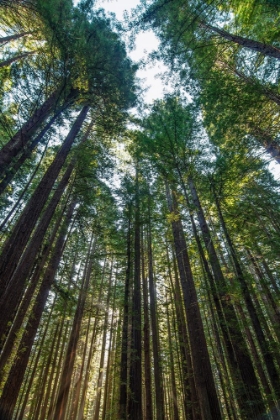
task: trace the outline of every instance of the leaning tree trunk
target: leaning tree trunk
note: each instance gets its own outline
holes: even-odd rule
[[[192,227],[202,261],[210,284],[222,334],[227,352],[228,359],[232,374],[235,379],[233,382],[235,387],[238,388],[238,402],[245,418],[249,419],[256,416],[261,415],[265,412],[265,406],[259,386],[258,380],[242,333],[239,327],[239,322],[232,302],[225,299],[227,292],[227,286],[213,242],[210,231],[201,206],[194,182],[190,176],[188,182],[192,197],[193,203],[195,206],[204,243],[207,250],[213,274],[213,276],[210,270],[202,248],[200,242],[195,223],[191,215]],[[191,208],[185,188],[182,182],[188,207]]]
[[[25,124],[17,132],[10,140],[8,143],[6,143],[0,151],[0,175],[2,175],[6,170],[8,166],[12,161],[25,146],[40,126],[46,119],[54,108],[59,100],[61,93],[61,89],[58,89],[52,93],[41,106],[38,107],[33,114]],[[67,99],[67,101],[71,102],[77,93],[73,90]]]
[[[17,338],[18,334],[28,309],[30,302],[38,284],[39,284],[39,280],[51,251],[52,247],[54,241],[60,226],[63,215],[63,211],[61,215],[58,219],[49,238],[48,239],[48,243],[44,245],[40,258],[36,262],[36,266],[34,270],[30,279],[29,285],[26,290],[20,304],[15,317],[13,321],[3,348],[1,353],[0,360],[0,374],[8,360],[12,351],[14,343]]]
[[[0,337],[5,333],[7,325],[13,319],[15,311],[20,302],[20,300],[24,292],[26,284],[25,283],[31,269],[34,264],[36,256],[40,248],[53,215],[67,184],[73,169],[73,163],[70,163],[50,202],[39,223],[30,242],[26,248],[20,261],[17,266],[15,271],[6,287],[3,291],[3,295],[0,301],[0,306],[2,313],[2,321],[0,327]]]
[[[23,53],[2,61],[0,61],[0,68],[7,66],[8,66],[14,62],[26,57],[35,53],[35,51],[33,52],[34,51],[30,52]]]
[[[55,113],[38,135],[29,143],[24,147],[20,156],[10,167],[6,169],[4,176],[0,184],[0,193],[1,195],[6,188],[11,182],[21,167],[25,162],[31,156],[32,152],[36,147],[40,143],[41,143],[46,133],[55,121],[67,107],[70,104],[68,103],[65,105],[60,107]]]
[[[2,252],[0,260],[0,274],[1,278],[0,283],[0,288],[3,293],[9,284],[9,283],[31,234],[43,208],[48,198],[52,188],[59,173],[62,168],[64,163],[87,114],[89,107],[85,106],[82,110],[77,118],[57,155],[43,177],[25,208],[22,214],[14,228],[10,236],[5,243]]]
[[[1,37],[0,40],[0,44],[6,43],[20,38],[30,34],[30,32],[23,32],[21,33],[12,35],[4,37]]]
[[[1,396],[0,403],[0,416],[1,420],[9,420],[12,416],[25,373],[32,347],[48,297],[49,292],[54,281],[56,272],[58,268],[64,247],[64,241],[66,230],[69,226],[75,205],[74,200],[70,205],[58,238],[54,248],[52,257],[48,265],[38,292],[35,303],[30,316],[18,349],[17,355],[10,371]]]
[[[221,210],[220,203],[217,196],[215,189],[213,188],[213,193],[219,217],[226,240],[228,245],[234,268],[236,275],[240,285],[249,316],[251,320],[258,343],[261,350],[262,354],[270,379],[274,392],[279,400],[280,395],[279,374],[275,365],[272,354],[265,336],[255,307],[246,281],[240,264],[232,241],[230,236]]]
[[[241,46],[260,53],[266,56],[275,58],[280,60],[280,49],[271,45],[266,44],[250,39],[241,36],[233,35],[226,31],[222,29],[213,26],[205,22],[199,22],[199,26],[208,30],[212,31],[216,33],[222,37],[227,40],[235,43]]]

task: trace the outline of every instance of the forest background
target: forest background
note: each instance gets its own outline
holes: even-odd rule
[[[143,0],[120,21],[100,8],[103,2],[62,0],[1,0],[0,121],[0,290],[0,420],[57,420],[108,419],[159,420],[280,419],[280,380],[279,233],[279,182],[268,169],[271,161],[276,168],[280,162],[279,115],[280,6],[277,0],[210,0]],[[139,70],[161,62],[165,92],[147,104]],[[159,46],[147,45],[148,58],[134,63],[127,52],[137,37],[151,37],[153,30]]]

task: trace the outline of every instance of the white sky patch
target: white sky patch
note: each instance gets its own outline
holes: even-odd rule
[[[160,61],[153,61],[155,62],[141,66],[137,72],[136,76],[139,80],[140,87],[143,89],[143,102],[146,104],[151,104],[154,100],[162,98],[165,93],[172,92],[172,88],[165,83],[160,79],[160,75],[164,75],[168,70],[166,66]],[[149,31],[142,32],[137,35],[135,41],[135,48],[131,51],[127,50],[128,55],[135,63],[145,63],[148,59],[148,55],[153,51],[157,50],[159,46],[159,41],[153,31],[149,30]],[[97,0],[95,4],[95,8],[103,8],[106,12],[115,14],[118,20],[124,22],[124,12],[130,13],[132,9],[136,7],[140,4],[140,0]],[[74,0],[73,3],[78,4],[79,0]]]

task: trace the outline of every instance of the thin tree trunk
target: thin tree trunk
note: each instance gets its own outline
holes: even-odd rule
[[[131,204],[129,207],[128,221],[127,236],[127,264],[125,281],[124,300],[123,305],[124,307],[123,312],[122,335],[121,353],[120,372],[120,388],[119,411],[119,420],[126,420],[127,416],[127,408],[128,394],[127,396],[129,378],[128,375],[128,334],[129,312],[129,294],[132,272],[131,249]]]
[[[208,30],[212,31],[216,33],[222,37],[241,46],[260,53],[263,55],[275,58],[280,60],[280,50],[276,47],[243,37],[241,36],[233,35],[226,31],[222,29],[213,26],[205,22],[200,21],[199,26]]]
[[[55,410],[54,418],[57,420],[64,420],[66,412],[68,396],[69,396],[72,375],[74,367],[74,363],[76,355],[78,341],[80,333],[80,328],[86,300],[86,294],[89,286],[91,275],[91,270],[93,262],[95,247],[96,244],[92,235],[92,239],[89,248],[87,262],[84,271],[84,277],[74,318],[73,325],[68,345],[67,353],[65,359],[59,386],[58,398]]]
[[[227,351],[232,373],[236,378],[240,377],[245,386],[244,390],[240,384],[234,382],[239,391],[238,401],[245,417],[247,414],[249,419],[254,416],[261,415],[265,412],[265,407],[259,387],[259,385],[249,353],[246,347],[246,343],[239,327],[239,323],[233,306],[231,302],[226,300],[227,292],[227,285],[213,243],[208,225],[206,221],[194,183],[190,176],[188,181],[194,205],[195,205],[201,230],[213,272],[214,279],[209,269],[198,239],[195,224],[192,223],[194,232],[204,265],[212,290],[219,321]]]
[[[12,351],[14,343],[17,337],[18,332],[21,326],[27,312],[32,297],[39,283],[39,279],[44,269],[44,267],[51,250],[53,242],[58,231],[62,218],[63,212],[60,217],[56,223],[48,243],[44,247],[42,252],[42,256],[38,262],[30,280],[30,283],[24,295],[11,327],[9,331],[9,334],[5,342],[0,358],[0,374],[4,367]]]
[[[7,66],[8,66],[14,62],[33,54],[35,54],[35,50],[34,52],[32,51],[33,52],[29,52],[23,53],[21,54],[10,58],[2,61],[0,61],[0,68]]]
[[[149,214],[148,237],[148,264],[149,284],[150,306],[151,319],[153,352],[154,370],[155,391],[156,397],[156,420],[165,420],[164,403],[163,376],[162,371],[162,364],[160,348],[158,327],[157,312],[157,306],[156,285],[154,280],[153,265],[152,239],[151,226],[150,201],[149,204]]]
[[[145,271],[145,262],[144,258],[145,254],[144,250],[144,246],[143,229],[142,232],[141,238],[142,270],[143,294],[144,325],[143,323],[144,343],[144,361],[145,383],[145,405],[144,403],[145,411],[144,416],[145,420],[153,420],[153,410],[152,391],[151,368],[151,362],[150,339],[150,330],[149,313],[148,292],[147,279]]]
[[[178,401],[176,384],[175,373],[175,367],[173,353],[171,330],[169,312],[168,307],[166,312],[167,318],[167,323],[168,339],[169,353],[170,361],[171,389],[171,397],[173,412],[173,420],[180,420],[179,418]]]
[[[132,420],[143,420],[142,411],[142,351],[141,328],[141,255],[140,232],[140,201],[139,194],[138,163],[136,163],[135,197],[135,213],[134,236],[134,285],[132,305],[132,342],[131,349],[130,372],[130,389],[128,405],[128,418]]]
[[[110,303],[111,291],[112,282],[113,266],[113,259],[111,262],[111,267],[108,287],[107,296],[106,308],[105,310],[104,325],[103,338],[102,343],[100,363],[99,373],[97,383],[97,392],[95,406],[95,411],[94,415],[93,420],[99,420],[101,396],[103,383],[104,369],[104,365],[106,345],[108,329],[109,304]]]
[[[212,189],[214,197],[220,220],[230,252],[234,267],[243,295],[246,306],[260,347],[271,382],[273,386],[274,391],[278,399],[280,396],[279,375],[275,366],[274,361],[263,331],[259,318],[252,300],[248,286],[244,277],[242,269],[237,257],[237,255],[230,236],[225,223],[218,198],[216,194],[215,189]]]
[[[172,278],[168,248],[167,248],[166,252],[169,278],[172,291],[173,292],[175,308],[177,329],[173,328],[178,332],[178,339],[181,358],[181,368],[182,372],[181,376],[181,380],[183,387],[183,396],[185,415],[188,420],[200,420],[201,416],[199,406],[199,402],[196,388],[194,378],[192,362],[190,352],[190,348],[184,311],[180,287],[178,271],[175,259],[175,255],[173,255],[173,265],[175,284],[175,286]]]
[[[30,32],[22,32],[22,33],[10,35],[11,36],[1,37],[0,40],[0,44],[6,43],[20,38],[25,36],[31,34]]]

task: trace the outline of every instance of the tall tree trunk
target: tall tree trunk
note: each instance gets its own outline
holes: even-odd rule
[[[22,32],[22,33],[10,35],[5,37],[1,37],[0,40],[0,44],[6,43],[20,38],[30,34],[30,32]]]
[[[179,418],[178,401],[176,384],[175,373],[175,367],[173,353],[171,330],[169,312],[168,307],[166,312],[167,318],[167,322],[168,340],[169,354],[170,360],[170,364],[171,386],[171,395],[173,416],[173,420],[180,420]]]
[[[160,349],[159,336],[157,314],[157,304],[156,287],[154,279],[153,266],[152,238],[151,226],[150,200],[149,202],[149,214],[148,237],[148,264],[149,284],[150,306],[152,333],[153,358],[154,364],[154,377],[155,383],[156,405],[156,420],[165,420],[164,403],[164,399],[163,380],[161,354]]]
[[[177,337],[179,344],[181,368],[181,380],[183,387],[183,396],[185,416],[188,420],[199,420],[201,419],[198,396],[194,380],[193,369],[190,352],[190,348],[184,311],[180,287],[178,271],[175,259],[175,255],[173,255],[173,259],[174,283],[172,276],[170,262],[168,247],[166,251],[169,279],[174,299],[176,318],[176,329],[174,328],[177,333]],[[175,324],[175,317],[174,322]]]
[[[43,216],[38,225],[33,236],[16,268],[16,269],[5,289],[3,289],[3,294],[0,301],[0,306],[3,313],[2,322],[0,328],[0,337],[5,333],[7,324],[14,317],[14,310],[18,305],[25,289],[25,282],[34,263],[37,253],[39,250],[50,222],[67,184],[73,169],[73,163],[70,163]]]
[[[9,420],[12,416],[28,362],[35,336],[37,332],[50,289],[54,281],[55,277],[63,251],[65,231],[69,224],[74,210],[75,202],[72,202],[68,210],[65,221],[55,245],[52,257],[49,263],[44,276],[30,317],[18,349],[17,356],[10,371],[9,376],[6,382],[1,396],[0,403],[1,410],[0,415],[1,420]]]
[[[120,388],[119,411],[119,420],[126,420],[127,416],[128,388],[129,379],[128,374],[128,334],[129,312],[129,293],[132,274],[131,247],[131,205],[129,205],[128,217],[127,240],[127,264],[125,280],[125,285],[123,307],[122,339],[121,350],[120,377]]]
[[[0,287],[3,292],[7,287],[30,236],[43,208],[48,198],[57,177],[63,165],[86,116],[89,108],[85,106],[77,118],[57,155],[43,177],[21,215],[10,236],[4,245],[0,260],[0,274],[1,278],[0,283]]]
[[[26,52],[19,55],[14,56],[8,59],[1,61],[0,62],[0,68],[7,66],[8,66],[14,62],[33,54],[35,54],[36,53],[32,51],[30,52]]]
[[[234,307],[231,302],[226,300],[227,290],[227,286],[213,242],[211,235],[195,186],[194,182],[190,176],[188,182],[192,197],[193,202],[196,208],[199,223],[203,238],[208,254],[214,277],[209,269],[208,264],[204,256],[197,233],[195,224],[192,217],[192,226],[198,247],[212,291],[221,329],[228,355],[228,359],[231,366],[231,372],[235,379],[234,384],[238,390],[238,402],[243,413],[249,419],[256,416],[261,415],[265,412],[265,407],[259,387],[259,385],[245,340],[239,327],[239,322]],[[187,193],[185,189],[185,194],[187,202],[189,208],[191,208],[187,197]]]
[[[86,300],[86,295],[89,285],[91,276],[91,272],[96,244],[92,237],[89,248],[87,260],[84,272],[83,280],[75,314],[71,333],[66,354],[59,387],[58,398],[55,410],[54,418],[57,420],[64,420],[65,418],[68,398],[70,390],[72,376],[76,354],[78,341],[80,333],[80,328]]]
[[[111,267],[108,287],[107,294],[107,299],[105,312],[103,338],[102,343],[100,363],[99,373],[97,383],[97,391],[95,405],[95,411],[94,415],[93,420],[99,420],[102,388],[103,382],[104,370],[105,366],[104,365],[106,345],[107,340],[108,326],[109,306],[111,294],[112,279],[113,269],[113,259],[111,262]]]
[[[5,172],[7,167],[18,154],[31,138],[36,131],[40,126],[46,119],[55,107],[58,101],[61,94],[61,89],[58,89],[50,95],[41,106],[38,107],[33,114],[29,119],[21,128],[10,140],[8,143],[6,143],[0,151],[0,176]],[[74,90],[73,95],[74,97]]]
[[[201,317],[198,305],[197,296],[187,251],[187,247],[183,231],[182,223],[180,219],[172,221],[172,227],[176,256],[178,264],[186,314],[193,366],[194,376],[203,420],[221,420],[222,418],[211,366]],[[177,219],[179,216],[176,201],[171,196],[169,187],[166,182],[166,188],[167,200],[169,211],[175,214]]]
[[[206,29],[216,33],[222,37],[241,46],[260,53],[266,56],[275,58],[280,60],[280,52],[279,48],[253,40],[240,36],[230,34],[230,33],[222,29],[213,26],[205,22],[200,21],[199,26]]]
[[[145,389],[145,411],[144,416],[145,420],[153,420],[153,410],[152,391],[151,368],[151,362],[150,339],[150,332],[149,311],[148,290],[147,279],[145,269],[145,259],[143,231],[142,229],[141,241],[142,267],[143,298],[143,308],[144,316],[143,333],[144,345],[144,355]]]
[[[279,375],[276,368],[268,343],[266,339],[257,313],[253,302],[250,293],[247,283],[244,277],[242,269],[240,264],[232,241],[226,226],[224,218],[221,209],[219,200],[216,193],[215,188],[212,188],[213,193],[220,220],[222,227],[230,252],[237,278],[241,288],[246,306],[260,347],[271,382],[273,386],[274,391],[278,399],[280,395]]]
[[[12,351],[15,340],[28,310],[29,305],[33,295],[39,283],[40,276],[44,270],[44,267],[49,256],[52,246],[53,242],[61,224],[63,213],[63,211],[60,216],[55,225],[51,235],[50,236],[48,244],[45,245],[42,251],[42,255],[37,263],[33,273],[28,287],[22,299],[18,310],[12,324],[7,338],[1,353],[0,360],[0,374],[4,367]]]
[[[18,160],[11,165],[11,167],[7,168],[3,179],[0,184],[0,194],[2,194],[6,188],[10,183],[21,167],[27,159],[31,156],[32,152],[35,148],[42,140],[47,132],[54,122],[61,114],[67,107],[69,104],[68,102],[65,106],[61,106],[55,113],[38,135],[29,143],[24,148]]]
[[[132,305],[132,343],[131,350],[130,373],[130,389],[128,405],[128,418],[132,420],[142,420],[142,351],[141,328],[141,260],[140,227],[140,200],[139,196],[138,163],[136,163],[135,197],[135,213],[134,236],[134,285]]]

